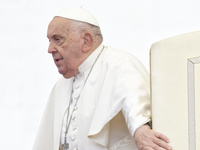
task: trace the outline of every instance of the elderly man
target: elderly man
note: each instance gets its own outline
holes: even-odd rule
[[[128,150],[141,149],[139,150],[168,149],[172,149],[168,144],[169,140],[163,134],[153,131],[148,124],[150,120],[149,80],[148,75],[143,67],[134,56],[111,47],[104,46],[102,43],[103,39],[98,22],[92,14],[82,8],[72,8],[61,12],[53,18],[49,25],[47,36],[50,42],[48,52],[52,55],[59,72],[63,77],[58,80],[53,89],[49,98],[34,146],[33,150],[70,150],[74,149],[87,150],[115,150],[119,149]]]

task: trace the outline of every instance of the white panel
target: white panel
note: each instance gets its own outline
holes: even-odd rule
[[[153,129],[166,135],[171,140],[170,144],[173,148],[173,150],[200,150],[200,121],[199,117],[200,111],[200,48],[200,31],[190,33],[174,37],[154,43],[151,48],[151,87],[152,109],[152,117]]]
[[[195,118],[196,122],[195,120],[196,134],[196,149],[199,150],[200,150],[200,141],[199,143],[200,139],[200,64],[195,64],[195,69],[194,67],[195,71]]]

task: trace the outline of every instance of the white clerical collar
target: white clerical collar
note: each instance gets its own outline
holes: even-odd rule
[[[83,73],[84,72],[88,69],[91,68],[91,67],[95,61],[96,57],[97,58],[103,47],[103,46],[101,43],[87,58],[79,67],[78,69],[79,73]]]

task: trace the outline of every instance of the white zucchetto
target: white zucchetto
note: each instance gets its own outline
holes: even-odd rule
[[[82,8],[68,8],[70,9],[66,9],[58,13],[56,16],[70,19],[84,22],[100,27],[100,26],[96,18],[88,11]]]

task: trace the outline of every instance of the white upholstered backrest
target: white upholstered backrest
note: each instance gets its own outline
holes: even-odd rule
[[[200,150],[200,30],[195,32],[189,33],[170,38],[157,42],[152,45],[150,55],[151,87],[152,113],[152,119],[153,129],[163,133],[170,138],[171,143],[170,143],[174,150]]]

